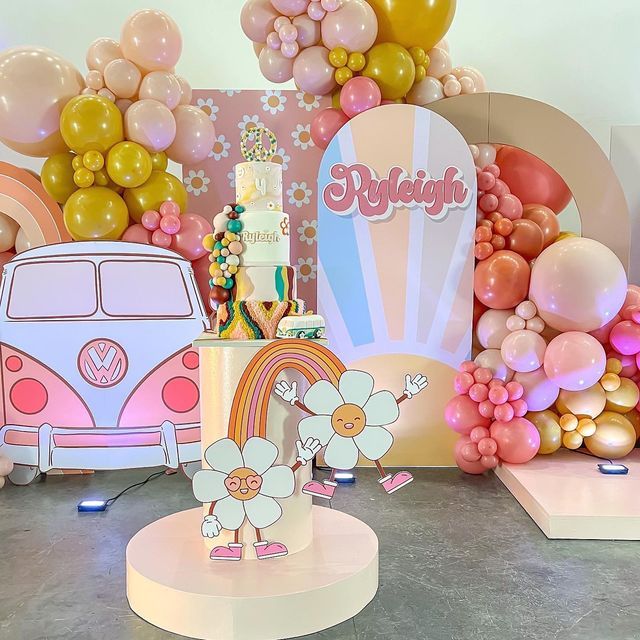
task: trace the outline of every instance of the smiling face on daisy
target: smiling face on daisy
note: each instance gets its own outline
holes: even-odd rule
[[[262,482],[262,477],[253,470],[247,467],[240,467],[231,472],[224,482],[225,486],[229,492],[229,495],[239,500],[244,501],[253,499],[259,492]]]
[[[369,374],[359,371],[347,371],[342,374],[337,388],[328,381],[320,381],[312,385],[305,395],[303,401],[305,405],[314,415],[304,419],[299,423],[299,434],[303,441],[309,437],[317,438],[326,449],[324,457],[327,464],[334,469],[351,469],[356,465],[360,454],[371,460],[378,460],[386,454],[393,444],[393,435],[384,427],[396,421],[399,415],[399,410],[395,397],[388,391],[373,393],[374,381]]]

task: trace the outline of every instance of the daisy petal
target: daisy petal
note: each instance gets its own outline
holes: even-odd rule
[[[245,518],[245,512],[244,503],[231,496],[227,497],[217,502],[212,513],[217,516],[223,528],[232,531],[237,530],[242,524]]]
[[[272,525],[282,516],[282,508],[274,498],[259,494],[244,503],[244,507],[246,511],[247,518],[253,527],[262,529]]]
[[[368,459],[373,461],[378,460],[384,456],[391,448],[394,440],[392,434],[386,429],[382,427],[375,427],[367,426],[359,435],[354,438],[354,442],[362,454]]]
[[[271,442],[263,438],[257,437],[250,437],[244,445],[242,453],[245,466],[255,471],[258,475],[262,475],[276,460],[278,453],[278,448]]]
[[[356,466],[359,452],[353,438],[346,438],[336,434],[331,439],[328,444],[324,455],[326,464],[332,468],[343,470],[349,470]]]
[[[227,437],[216,442],[207,448],[204,455],[206,461],[212,469],[228,474],[235,469],[244,466],[243,459],[239,448],[235,441]]]
[[[304,396],[303,401],[306,407],[315,414],[322,415],[330,415],[334,412],[336,408],[344,403],[343,399],[337,389],[328,381],[324,380],[320,380],[311,386]]]
[[[196,499],[201,502],[210,502],[219,500],[227,496],[228,492],[224,484],[227,474],[222,472],[205,469],[195,473],[193,480],[193,492]]]
[[[327,415],[318,415],[309,417],[302,419],[298,425],[298,431],[300,438],[303,442],[310,437],[317,438],[323,446],[327,444],[331,438],[335,433],[331,424],[331,417]]]
[[[395,398],[391,392],[387,391],[381,391],[372,395],[363,408],[366,416],[366,424],[369,426],[382,426],[391,424],[397,420],[399,416],[399,409]]]
[[[345,403],[354,404],[363,407],[371,395],[374,384],[374,379],[370,374],[360,371],[350,370],[344,372],[341,376],[339,382],[339,391]]]
[[[262,477],[263,481],[260,490],[260,494],[272,497],[287,498],[293,494],[295,487],[295,483],[294,474],[290,467],[283,465],[278,465],[267,470]]]

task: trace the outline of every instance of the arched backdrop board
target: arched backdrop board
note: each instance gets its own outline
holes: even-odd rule
[[[350,121],[334,139],[324,155],[319,174],[318,203],[319,256],[318,283],[319,312],[326,318],[331,348],[349,368],[366,370],[374,376],[377,388],[402,393],[405,373],[424,373],[431,381],[427,392],[402,405],[401,419],[393,426],[396,444],[384,462],[390,466],[451,465],[454,434],[444,425],[444,405],[453,394],[452,381],[457,365],[470,354],[472,318],[473,239],[476,211],[476,177],[474,163],[464,138],[447,120],[423,108],[406,105],[390,105],[364,113]],[[372,189],[360,202],[352,197],[365,186],[356,178],[352,189],[346,188],[355,169],[385,193],[385,180],[401,173],[410,180],[403,186],[390,188],[390,198],[397,206],[374,208],[380,193]],[[441,201],[426,211],[423,202],[408,202],[402,191],[426,173],[436,182],[421,186],[428,192],[430,187],[441,190]]]

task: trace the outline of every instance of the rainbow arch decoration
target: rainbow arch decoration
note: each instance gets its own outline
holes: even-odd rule
[[[255,355],[246,367],[240,380],[233,399],[228,428],[228,437],[234,439],[241,448],[248,438],[255,436],[267,438],[267,411],[273,388],[279,375],[286,369],[297,370],[311,384],[321,380],[328,380],[337,386],[340,376],[346,369],[345,365],[326,347],[316,342],[296,339],[281,339],[268,344]]]

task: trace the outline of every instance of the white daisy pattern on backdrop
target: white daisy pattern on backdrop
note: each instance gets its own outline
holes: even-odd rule
[[[315,280],[317,273],[317,266],[315,263],[313,257],[307,258],[298,258],[297,272],[297,276],[303,283],[307,283],[311,280]]]
[[[313,193],[311,189],[308,188],[307,183],[303,181],[304,182],[293,182],[290,188],[286,192],[289,199],[288,201],[290,205],[296,206],[297,208],[301,208],[302,206],[310,204],[310,200]]]
[[[205,174],[204,170],[189,170],[188,175],[183,179],[187,192],[192,194],[196,197],[208,192],[208,186],[210,183],[210,179]]]
[[[301,91],[295,94],[298,101],[298,107],[305,110],[309,112],[319,108],[320,104],[318,96],[305,92]]]
[[[227,173],[227,177],[229,184],[230,188],[235,189],[236,183],[235,170],[233,170]]]
[[[335,469],[351,469],[356,466],[360,453],[370,460],[378,460],[386,454],[393,444],[393,436],[385,427],[395,422],[399,416],[399,410],[396,399],[390,391],[381,391],[373,394],[374,380],[367,372],[348,370],[341,375],[337,388],[329,382],[324,380],[314,383],[308,390],[303,399],[305,406],[316,415],[302,419],[298,426],[299,434],[302,439],[310,437],[317,438],[326,449],[324,456],[327,465]]]
[[[216,161],[220,161],[223,158],[227,158],[229,155],[229,151],[231,148],[231,143],[227,141],[225,136],[221,134],[217,136],[212,148],[209,154],[209,157],[213,157]]]
[[[219,90],[221,94],[228,96],[226,97],[231,97],[236,94],[240,94],[241,90],[228,89],[226,90]]]
[[[289,167],[289,163],[291,159],[284,148],[279,148],[276,152],[271,161],[282,165],[283,171],[287,171]]]
[[[219,107],[215,104],[212,98],[203,99],[199,97],[196,102],[196,105],[206,113],[210,119],[210,120],[215,122],[217,119],[217,115],[219,111]]]
[[[250,115],[244,115],[241,120],[238,124],[238,128],[242,131],[249,130],[255,128],[264,128],[265,126],[263,122],[260,119],[258,115],[248,116]]]
[[[218,519],[222,527],[231,531],[237,530],[246,518],[253,527],[261,529],[270,526],[281,518],[282,508],[275,498],[287,498],[293,494],[295,485],[294,474],[290,467],[283,465],[274,465],[278,454],[278,448],[265,438],[253,437],[248,439],[241,451],[234,440],[227,438],[219,440],[207,448],[204,454],[205,460],[211,468],[198,471],[193,478],[193,491],[196,499],[204,503],[215,502],[213,513]],[[250,495],[254,494],[249,500],[241,494]]]
[[[315,146],[311,137],[311,131],[310,133],[311,126],[310,124],[306,125],[297,124],[295,129],[291,134],[294,141],[294,145],[301,148],[304,152],[305,151],[310,148]]]
[[[309,221],[305,219],[301,223],[297,230],[299,235],[299,241],[305,243],[310,246],[314,244],[317,240],[317,220],[313,220]]]
[[[275,115],[280,112],[284,111],[287,100],[286,96],[283,96],[281,91],[277,90],[267,90],[261,98],[261,102],[263,106],[263,110],[268,112],[272,115]]]

